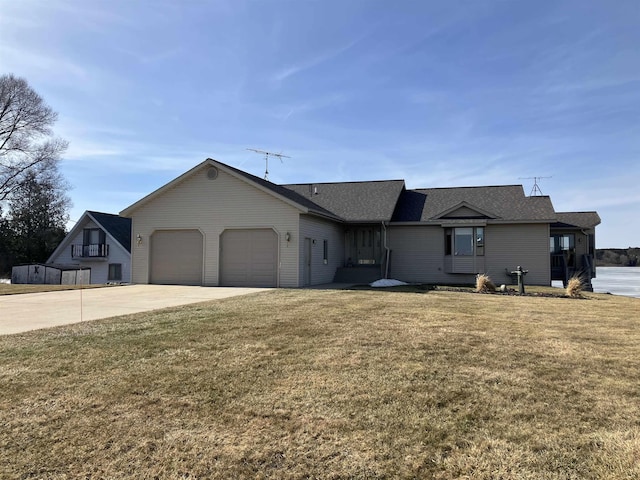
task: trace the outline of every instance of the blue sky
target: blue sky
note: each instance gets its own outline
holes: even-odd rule
[[[60,116],[54,132],[71,143],[61,167],[72,186],[73,220],[89,209],[116,213],[210,156],[262,177],[265,159],[246,148],[280,152],[292,158],[269,162],[269,179],[277,183],[405,179],[408,188],[480,185],[523,184],[528,194],[533,188],[532,176],[546,177],[539,183],[558,211],[597,210],[603,219],[597,238],[599,247],[640,246],[640,9],[639,1],[457,1],[153,0],[0,0],[0,72],[24,77]]]

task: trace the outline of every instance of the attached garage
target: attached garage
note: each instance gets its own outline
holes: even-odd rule
[[[278,287],[278,237],[274,229],[229,229],[222,233],[220,241],[220,285],[225,286],[254,287]]]
[[[150,283],[155,284],[182,285],[201,285],[203,272],[203,234],[198,230],[193,229],[189,230],[162,230],[156,231],[151,235],[150,258]]]

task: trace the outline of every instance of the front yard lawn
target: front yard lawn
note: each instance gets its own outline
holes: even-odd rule
[[[316,290],[281,290],[11,336],[0,337],[0,478],[315,478],[640,479],[640,301],[632,298],[587,294],[585,300],[474,294],[448,291],[401,292]]]

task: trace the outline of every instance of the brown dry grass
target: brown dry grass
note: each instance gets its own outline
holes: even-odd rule
[[[29,293],[39,293],[53,291],[74,290],[78,289],[97,288],[107,287],[102,284],[78,285],[47,285],[25,284],[10,284],[0,283],[0,295],[26,294]]]
[[[440,291],[419,293],[281,290],[274,292],[0,338],[0,478],[319,478],[630,479],[640,477],[640,334],[637,299],[588,294],[585,300],[489,295]]]

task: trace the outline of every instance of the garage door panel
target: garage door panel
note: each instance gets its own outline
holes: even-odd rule
[[[159,284],[202,285],[203,253],[203,236],[199,230],[166,230],[154,232],[151,237],[150,283]]]
[[[277,286],[277,260],[278,242],[276,233],[271,229],[241,229],[237,230],[226,230],[221,237],[221,285],[228,286],[266,286],[273,287]]]

